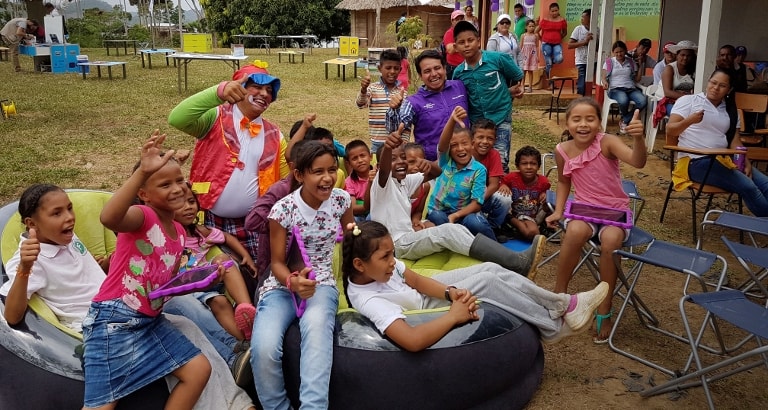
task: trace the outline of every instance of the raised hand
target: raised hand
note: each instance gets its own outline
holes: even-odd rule
[[[635,109],[634,114],[626,129],[627,134],[633,137],[640,137],[644,136],[643,128],[643,124],[640,118],[640,110]]]
[[[309,128],[313,126],[313,124],[317,117],[316,113],[307,113],[309,114],[305,114],[302,124],[305,128]]]
[[[361,82],[361,93],[366,93],[368,88],[371,83],[371,76],[370,72],[367,68],[366,70],[366,74],[362,77]]]
[[[32,266],[37,259],[40,252],[40,244],[36,234],[36,229],[30,228],[28,232],[28,237],[22,243],[20,250],[20,255],[19,272],[28,275],[31,271]]]
[[[389,134],[385,143],[387,147],[393,150],[398,147],[404,142],[402,138],[402,134],[404,130],[404,124],[400,123],[397,130]]]
[[[467,117],[467,113],[465,109],[464,108],[460,106],[456,106],[451,114],[451,119],[456,123],[462,128],[466,128],[465,122],[464,122]]]
[[[234,104],[243,100],[247,97],[248,93],[245,87],[246,84],[249,79],[249,76],[245,76],[238,80],[234,81],[230,81],[226,83],[219,97],[224,101]]]
[[[398,109],[401,105],[405,97],[406,91],[403,87],[399,90],[401,91],[391,94],[389,103],[389,107],[393,109]]]
[[[160,134],[159,130],[155,129],[150,137],[142,147],[141,152],[141,156],[139,170],[148,175],[152,174],[161,168],[174,156],[175,152],[174,150],[170,150],[161,157],[162,149],[162,144],[166,138],[166,134]]]

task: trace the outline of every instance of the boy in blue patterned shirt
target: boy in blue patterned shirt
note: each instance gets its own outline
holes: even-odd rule
[[[433,195],[428,204],[429,212],[427,218],[437,225],[448,223],[458,223],[464,226],[474,235],[482,234],[496,241],[496,237],[488,221],[481,211],[484,200],[487,176],[487,170],[481,163],[473,158],[472,151],[472,141],[470,132],[464,125],[464,120],[467,116],[466,110],[461,107],[455,107],[443,130],[438,145],[438,164],[443,171],[436,181]]]

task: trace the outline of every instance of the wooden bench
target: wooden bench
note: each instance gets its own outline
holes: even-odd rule
[[[296,56],[299,55],[301,56],[301,62],[304,63],[304,58],[305,53],[302,51],[279,51],[278,54],[278,59],[280,64],[281,62],[281,58],[283,55],[287,55],[289,64],[290,63],[295,63],[296,61]]]
[[[100,80],[101,76],[101,67],[107,67],[108,71],[108,76],[109,80],[112,80],[112,66],[122,66],[123,79],[127,78],[126,77],[126,62],[102,61],[94,61],[92,62],[82,62],[77,65],[81,67],[84,81],[86,78],[86,67],[93,66],[97,67],[97,76]]]
[[[0,47],[0,61],[7,60],[5,61],[10,61],[9,58],[9,53],[10,49],[7,47]]]
[[[343,81],[347,80],[346,79],[346,66],[352,64],[354,68],[354,76],[357,77],[357,59],[334,58],[330,60],[324,61],[325,69],[325,75],[326,81],[328,78],[328,70],[330,65],[337,65],[337,78],[341,76]]]

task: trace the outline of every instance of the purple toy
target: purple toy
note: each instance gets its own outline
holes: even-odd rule
[[[573,201],[567,201],[565,209],[564,216],[569,219],[581,220],[592,223],[603,225],[610,225],[619,227],[623,229],[631,229],[633,225],[632,220],[632,212],[628,209],[624,210],[605,207]]]
[[[149,293],[150,300],[157,299],[169,296],[183,295],[191,292],[204,290],[211,286],[216,280],[218,276],[218,264],[207,264],[205,265],[189,269],[179,274],[163,285]],[[234,262],[230,260],[220,264],[226,269],[234,266]]]

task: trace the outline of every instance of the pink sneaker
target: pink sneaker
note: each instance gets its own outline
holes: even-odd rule
[[[621,135],[625,135],[626,133],[627,124],[626,124],[622,121],[620,121],[619,126],[619,134]]]
[[[251,339],[254,320],[256,315],[256,309],[251,303],[241,303],[236,306],[234,314],[235,316],[235,322],[238,329],[242,331],[247,341]]]

